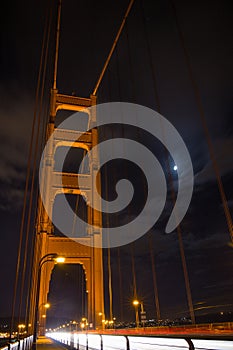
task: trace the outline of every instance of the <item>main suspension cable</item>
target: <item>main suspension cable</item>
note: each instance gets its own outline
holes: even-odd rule
[[[130,2],[127,9],[124,17],[121,24],[114,41],[108,56],[106,60],[100,75],[95,87],[92,94],[96,97],[97,91],[102,80],[109,63],[113,53],[118,41],[125,24],[127,18],[134,2],[134,0],[130,0]]]

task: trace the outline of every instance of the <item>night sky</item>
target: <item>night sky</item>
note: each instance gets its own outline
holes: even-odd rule
[[[98,102],[120,101],[137,103],[157,110],[153,77],[155,73],[162,115],[174,125],[184,140],[191,156],[195,177],[192,201],[186,215],[181,224],[181,228],[194,306],[197,315],[208,313],[233,312],[233,281],[232,277],[233,261],[233,249],[215,176],[209,154],[208,148],[180,40],[170,0],[135,0],[131,13],[99,90]],[[45,18],[51,0],[13,1],[2,4],[1,17],[0,94],[1,98],[0,111],[1,124],[0,135],[1,142],[0,155],[0,253],[1,259],[0,270],[1,282],[0,317],[10,317],[25,178],[36,85]],[[175,0],[178,20],[183,32],[195,80],[199,89],[208,128],[224,188],[227,202],[232,218],[233,202],[233,105],[232,101],[233,75],[232,25],[233,21],[233,4],[231,0],[211,1]],[[128,4],[126,0],[109,1],[77,0],[63,0],[58,77],[58,92],[88,97],[92,92]],[[165,227],[172,208],[170,196],[160,219],[150,232],[153,237],[153,249],[156,265],[160,305],[162,318],[174,318],[189,315],[186,299],[184,281],[176,231],[165,235]],[[51,296],[51,316],[63,316],[69,319],[80,317],[80,290],[77,291],[77,283],[82,279],[80,270],[64,267],[53,273],[58,276],[52,280],[54,292],[58,290],[59,281],[65,282],[71,291]],[[138,297],[143,300],[149,317],[155,317],[154,295],[147,235],[134,243],[135,265],[137,280]],[[130,246],[123,246],[120,250],[123,286],[124,319],[134,320],[134,312],[131,303],[133,297]],[[117,249],[112,249],[113,302],[113,314],[120,319]],[[45,96],[48,101],[54,44],[53,39],[49,48],[49,57]],[[118,130],[110,127],[103,131],[103,138],[116,137]],[[128,173],[137,186],[136,170],[131,164]],[[54,4],[51,37],[55,34],[56,7]],[[151,147],[158,150],[158,157],[163,165],[162,148],[156,143]],[[113,171],[116,181],[120,165],[116,163]],[[73,305],[75,292],[79,295],[77,305]],[[172,173],[175,182],[177,174]]]

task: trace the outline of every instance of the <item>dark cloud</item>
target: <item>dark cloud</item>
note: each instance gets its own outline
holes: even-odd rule
[[[215,140],[213,145],[214,155],[215,160],[219,171],[219,175],[222,176],[229,174],[233,174],[233,156],[232,152],[233,148],[233,138],[226,138],[224,139],[219,139]],[[212,161],[208,161],[205,165],[202,170],[199,171],[195,176],[195,183],[198,185],[205,183],[216,181],[216,175],[213,168],[213,164]]]
[[[3,101],[0,107],[0,118],[2,126],[0,130],[1,147],[0,150],[0,168],[1,210],[7,211],[12,210],[17,210],[22,206],[25,178],[25,173],[27,165],[27,161],[29,150],[30,135],[31,131],[33,115],[33,100],[29,93],[23,92],[16,85],[12,85],[5,90],[1,85],[0,91]]]

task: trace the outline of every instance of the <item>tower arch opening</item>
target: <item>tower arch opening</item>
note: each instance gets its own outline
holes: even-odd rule
[[[83,318],[88,319],[88,305],[87,296],[88,292],[86,280],[87,280],[85,266],[80,262],[77,263],[71,263],[59,265],[55,265],[52,271],[50,280],[48,297],[47,299],[50,306],[47,311],[46,320],[46,328],[52,328],[52,329],[65,326],[67,330],[71,331],[80,329],[80,323]]]
[[[55,172],[59,172],[61,171],[65,173],[82,174],[89,174],[90,172],[89,161],[88,157],[84,158],[87,152],[87,149],[80,147],[71,147],[61,144],[61,146],[57,146],[54,157],[54,170]],[[83,158],[84,159],[83,164],[82,162]]]
[[[87,204],[85,200],[81,194],[80,195],[69,193],[65,193],[66,199],[70,206],[73,211],[73,216],[72,220],[66,221],[67,232],[61,232],[54,224],[53,229],[53,234],[58,237],[67,236],[71,238],[79,237],[83,237],[87,236],[87,228],[86,224],[88,220],[88,208]],[[63,194],[57,194],[54,201],[53,210],[53,222],[57,222],[56,217],[63,221],[68,219],[62,214],[64,214],[62,209],[63,207],[61,204]],[[80,224],[76,221],[78,216],[82,221]]]
[[[88,113],[84,111],[81,111],[77,112],[77,125],[76,123],[69,125],[69,130],[74,130],[74,131],[78,130],[81,131],[85,131],[89,129],[89,127],[90,117]],[[55,127],[59,127],[59,125],[72,115],[74,114],[74,111],[72,110],[62,109],[58,109],[57,111],[55,123]],[[66,107],[68,106],[64,106],[62,107]]]

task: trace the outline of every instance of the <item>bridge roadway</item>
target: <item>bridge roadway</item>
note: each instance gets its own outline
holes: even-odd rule
[[[41,336],[37,339],[36,348],[38,350],[68,350],[66,349],[68,348],[63,345],[56,342],[50,338]]]

